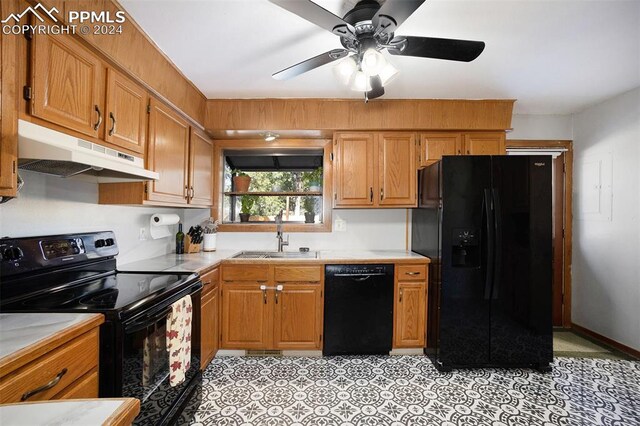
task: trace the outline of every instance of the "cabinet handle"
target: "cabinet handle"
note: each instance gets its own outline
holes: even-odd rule
[[[111,136],[115,133],[116,129],[116,120],[114,115],[111,111],[109,114],[109,117],[112,121],[112,125],[109,131],[109,136]]]
[[[94,109],[95,111],[98,115],[98,119],[93,128],[97,131],[100,126],[102,122],[102,115],[98,105],[94,105]]]
[[[277,285],[275,289],[275,304],[278,304],[278,298],[279,292],[283,291],[283,285]]]
[[[399,292],[399,303],[402,303],[403,295],[403,289],[400,289]]]
[[[418,275],[421,273],[419,272],[407,272],[404,274],[408,275],[412,275],[413,276]]]
[[[62,378],[67,372],[67,368],[62,369],[52,380],[45,384],[41,386],[30,391],[24,393],[21,398],[21,401],[25,401],[29,398],[39,393],[47,390],[52,388],[57,385]]]
[[[384,197],[384,191],[382,187],[380,190],[380,200],[382,201]]]
[[[188,202],[189,198],[189,187],[187,186],[185,186],[185,193],[184,197]]]
[[[457,152],[459,156],[461,153],[461,149],[458,149]]]
[[[373,189],[374,188],[370,187],[370,202],[373,202]]]
[[[470,150],[469,149],[466,151],[467,155],[470,155]]]
[[[265,285],[261,285],[260,287],[260,291],[261,289],[263,293],[263,300],[264,304],[267,304],[267,286]]]
[[[194,194],[195,194],[193,186],[191,186],[190,189],[190,198],[192,199],[194,198]]]

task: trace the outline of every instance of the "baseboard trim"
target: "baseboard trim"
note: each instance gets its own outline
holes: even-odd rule
[[[627,346],[600,334],[584,327],[574,323],[572,323],[571,326],[573,330],[579,333],[583,334],[599,341],[622,352],[638,359],[640,359],[640,351]]]

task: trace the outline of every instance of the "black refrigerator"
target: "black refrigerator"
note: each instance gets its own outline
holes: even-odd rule
[[[486,367],[533,367],[545,371],[552,360],[552,161],[550,156],[445,156],[442,160],[420,171],[419,180],[419,208],[412,210],[412,250],[431,258],[429,293],[431,300],[429,312],[429,345],[435,348],[435,364],[440,370],[447,371],[453,368]]]

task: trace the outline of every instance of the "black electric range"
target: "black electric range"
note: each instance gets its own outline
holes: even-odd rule
[[[200,329],[199,316],[201,283],[198,274],[145,272],[117,272],[115,256],[119,253],[113,231],[11,239],[0,239],[0,313],[28,312],[101,313],[105,315],[105,323],[100,328],[99,397],[134,397],[141,400],[141,413],[135,421],[139,424],[169,424],[176,419],[200,380]],[[169,382],[169,360],[165,345],[166,319],[173,303],[187,295],[191,296],[194,309],[191,324],[192,347],[191,366],[183,383],[172,387]]]

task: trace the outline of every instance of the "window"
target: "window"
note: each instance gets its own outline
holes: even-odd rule
[[[317,141],[309,146],[297,147],[280,141],[276,147],[271,144],[266,149],[264,143],[254,142],[257,147],[235,147],[230,140],[225,147],[219,148],[222,170],[222,193],[219,217],[223,225],[222,230],[234,230],[233,226],[242,230],[265,231],[275,229],[276,216],[281,213],[285,231],[294,231],[298,232],[330,230],[330,209],[325,209],[325,205],[330,199],[325,190],[326,183],[325,156],[330,148],[330,141]]]

